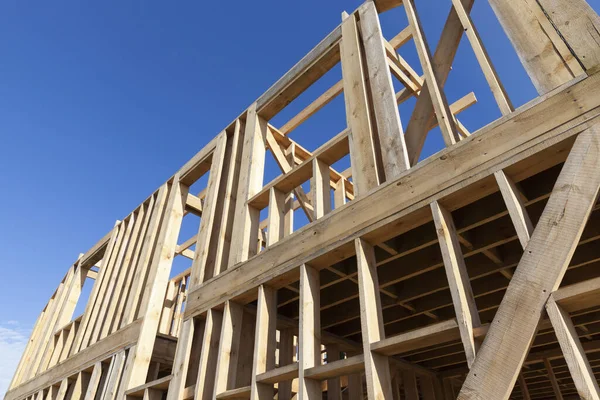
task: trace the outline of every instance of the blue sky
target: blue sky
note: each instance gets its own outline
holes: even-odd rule
[[[85,2],[63,1],[33,3],[13,0],[0,3],[0,173],[3,181],[0,202],[0,349],[0,393],[4,393],[32,324],[71,263],[140,203],[340,22],[340,12],[354,10],[362,1],[331,1],[193,2],[121,1]],[[486,1],[479,0],[473,11],[474,19],[513,102],[520,106],[536,94]],[[459,116],[472,132],[500,115],[464,37],[445,92],[451,102],[474,90],[479,103]],[[344,128],[345,120],[341,97],[291,135],[311,150]],[[417,1],[430,46],[434,48],[450,6],[450,0]],[[342,76],[338,67],[272,121],[279,126]],[[389,39],[407,25],[402,7],[381,16],[385,36]],[[427,142],[425,153],[430,154],[440,149],[442,139],[435,132]],[[400,51],[420,73],[412,42]],[[400,108],[404,125],[408,120],[412,101]],[[600,0],[590,2],[598,10]],[[192,233],[197,227],[185,227]]]

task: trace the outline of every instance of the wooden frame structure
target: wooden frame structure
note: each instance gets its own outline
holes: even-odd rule
[[[600,19],[583,0],[488,0],[540,96],[515,110],[469,15],[474,0],[454,0],[435,52],[428,45],[414,0],[368,0],[351,14],[343,13],[341,24],[146,200],[73,264],[39,317],[5,400],[152,399],[330,399],[519,399],[566,398],[600,399],[597,376],[600,372],[600,204],[600,94]],[[470,44],[503,116],[471,134],[456,115],[476,101],[472,93],[450,104],[443,90],[463,33]],[[348,127],[311,153],[289,137],[289,133],[343,92]],[[279,129],[269,121],[322,76],[341,63],[342,79]],[[382,35],[378,14],[397,7],[404,8],[409,25],[388,41]],[[437,125],[447,148],[422,161],[420,156],[427,134]],[[186,241],[178,240],[183,219],[190,215],[200,216],[198,232]],[[396,50],[410,41],[416,46],[422,77]],[[72,318],[86,278],[95,281],[83,315]],[[263,176],[268,151],[280,167],[281,175],[264,185]],[[404,131],[397,105],[413,96],[417,102]],[[192,267],[177,276],[170,276],[174,257],[190,258]],[[305,214],[309,224],[294,230],[294,211]],[[349,155],[351,168],[337,172],[334,164]],[[192,193],[194,183],[207,181],[202,191]],[[396,94],[394,80],[403,87]]]

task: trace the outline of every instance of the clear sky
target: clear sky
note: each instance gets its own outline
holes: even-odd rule
[[[0,206],[0,393],[4,393],[35,319],[69,267],[81,252],[85,252],[112,227],[116,219],[122,219],[211,139],[339,23],[341,10],[353,11],[361,0],[330,1],[190,2],[125,1],[79,2],[72,1],[30,2],[11,0],[0,3],[0,175],[2,184]],[[535,92],[486,1],[478,0],[472,14],[512,100],[518,106],[535,97]],[[464,37],[445,92],[451,102],[474,90],[479,103],[459,116],[471,132],[500,115]],[[340,97],[291,136],[311,150],[344,128],[345,118]],[[450,0],[417,1],[430,46],[434,48],[451,4]],[[342,76],[338,68],[272,122],[278,126]],[[385,36],[389,39],[407,25],[402,7],[381,16]],[[430,154],[440,149],[441,137],[435,132],[427,142],[425,153]],[[400,52],[421,73],[411,42]],[[400,108],[403,124],[407,123],[413,101]],[[600,0],[592,0],[591,4],[598,10]]]

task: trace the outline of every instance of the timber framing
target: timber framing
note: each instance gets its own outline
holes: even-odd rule
[[[539,96],[515,109],[470,15],[474,0],[448,0],[450,11],[436,48],[431,48],[422,27],[423,8],[418,0],[368,0],[351,13],[344,12],[338,26],[169,179],[72,264],[39,317],[4,399],[8,400],[219,399],[287,400],[298,399],[385,399],[402,400],[600,398],[600,118],[600,19],[584,0],[488,0],[521,62]],[[443,90],[463,35],[502,116],[470,131],[460,120],[460,113],[478,101],[471,91],[452,103]],[[311,152],[301,145],[300,125],[343,94],[346,129],[322,135],[328,137]],[[343,77],[279,127],[273,119],[334,67],[340,69]],[[383,37],[379,15],[393,9],[405,13],[408,24],[389,40]],[[444,147],[430,157],[423,157],[424,142],[434,128],[440,131]],[[82,316],[73,315],[85,284],[93,285]],[[274,158],[280,175],[265,183],[266,157]],[[398,106],[413,97],[416,103],[410,115],[401,115]],[[415,66],[403,57],[403,46],[415,46]],[[197,224],[196,233],[184,235],[183,222],[187,219]],[[176,272],[173,261],[178,256],[188,267]]]

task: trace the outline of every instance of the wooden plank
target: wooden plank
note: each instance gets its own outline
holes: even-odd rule
[[[344,20],[341,25],[342,35],[341,52],[344,93],[346,108],[346,117],[351,133],[351,158],[353,182],[355,186],[356,194],[365,193],[379,184],[379,177],[376,162],[376,153],[368,104],[366,83],[364,73],[363,58],[360,47],[357,24],[355,16],[351,15]]]
[[[342,34],[339,25],[314,48],[307,54],[282,77],[262,95],[256,101],[258,113],[264,118],[269,120],[292,101],[318,79],[340,61],[339,48],[338,44]]]
[[[404,138],[404,134],[400,119],[399,112],[396,102],[395,93],[387,61],[386,50],[377,12],[373,2],[367,1],[358,8],[360,19],[361,34],[365,57],[374,115],[381,154],[386,180],[390,180],[410,167]]]
[[[551,295],[546,305],[546,309],[565,359],[579,396],[583,399],[600,399],[600,389],[582,345],[577,332],[569,315],[556,302],[553,296]]]
[[[341,387],[341,381],[339,376],[332,377],[327,380],[327,400],[341,400],[342,396]],[[326,346],[327,358],[327,365],[331,365],[340,360],[340,348],[338,344],[329,344]]]
[[[448,208],[455,209],[491,193],[498,188],[475,186],[474,183],[503,168],[578,134],[593,123],[599,99],[589,94],[600,87],[600,75],[594,75],[587,79],[558,89],[544,98],[536,100],[507,117],[487,126],[455,146],[440,152],[437,157],[431,158],[403,174],[391,184],[385,185],[372,192],[368,199],[355,199],[350,207],[343,207],[329,214],[314,224],[281,241],[258,257],[220,275],[189,294],[186,316],[198,314],[231,298],[253,300],[256,286],[272,280],[274,276],[290,272],[302,262],[312,260],[321,264],[333,263],[343,257],[352,255],[352,247],[344,244],[360,235],[366,235],[376,242],[384,240],[391,224],[395,224],[392,232],[397,235],[431,220],[431,213],[419,212],[435,199],[454,197]],[[543,163],[528,164],[515,180],[519,181],[565,159],[557,156],[548,158],[546,153]],[[457,196],[452,194],[468,186],[471,197]],[[291,236],[304,246],[286,246]],[[577,103],[563,100],[577,98]],[[337,248],[334,259],[330,252]],[[591,112],[578,118],[581,112]],[[391,198],[398,199],[394,202],[386,201]],[[414,187],[410,192],[405,187]]]
[[[429,92],[437,118],[446,146],[451,146],[460,140],[457,132],[455,123],[449,108],[443,89],[443,85],[439,82],[433,67],[433,63],[428,45],[414,4],[414,0],[406,0],[403,2],[407,17],[410,25],[413,29],[413,37],[426,80]]]
[[[562,309],[569,313],[571,313],[585,309],[600,306],[600,277],[598,277],[575,284],[563,287],[554,292],[552,296]]]
[[[244,387],[233,389],[223,392],[216,396],[216,399],[220,400],[241,399],[250,399],[251,390],[250,386],[244,386]]]
[[[154,246],[167,201],[168,193],[168,187],[165,183],[156,193],[153,201],[152,198],[149,207],[153,210],[145,234],[140,254],[137,260],[132,285],[121,323],[121,327],[130,323],[138,317],[141,311],[141,304],[145,286],[145,282],[152,258]]]
[[[129,244],[132,239],[133,228],[137,219],[133,212],[125,220],[126,226],[119,244],[117,256],[112,262],[111,268],[112,272],[106,286],[102,301],[99,305],[97,313],[94,318],[96,320],[89,341],[87,345],[92,344],[101,339],[101,335],[105,325],[108,324],[107,331],[112,321],[109,321],[107,313],[110,311],[114,312],[114,308],[110,310],[110,304],[113,298],[121,289],[124,269],[122,264]]]
[[[490,0],[490,4],[506,33],[539,94],[543,94],[570,80],[575,76],[570,70],[548,35],[544,30],[542,23],[538,17],[540,8],[537,2],[529,0],[525,1]]]
[[[547,298],[559,285],[597,197],[600,184],[600,147],[598,143],[600,135],[600,126],[594,125],[578,136],[558,178],[542,215],[511,281],[484,342],[461,390],[461,397],[466,393],[475,394],[493,399],[506,399],[510,394],[537,329]]]
[[[262,189],[265,158],[265,150],[267,131],[267,122],[257,114],[257,103],[253,104],[248,110],[244,135],[242,156],[240,164],[239,184],[236,199],[236,205],[231,247],[235,251],[231,253],[228,265],[231,266],[244,261],[256,253],[255,244],[258,238],[259,211],[245,203]]]
[[[134,351],[134,362],[130,376],[125,384],[125,390],[144,383],[146,378],[160,319],[160,313],[163,303],[176,246],[185,206],[185,199],[188,191],[188,187],[179,183],[179,177],[176,175],[171,185],[169,196],[164,215],[148,275],[148,283],[145,290],[145,295],[140,310],[143,316],[142,325],[139,339]]]
[[[563,400],[563,398],[559,383],[558,382],[554,373],[550,360],[546,359],[544,359],[544,363],[552,388],[554,395],[557,400]]]
[[[199,227],[194,255],[194,259],[192,264],[190,278],[190,287],[196,287],[205,280],[205,274],[208,274],[207,265],[211,240],[211,236],[216,234],[214,224],[216,216],[217,204],[223,168],[225,161],[225,156],[227,135],[224,131],[219,134],[219,140],[213,153],[205,200],[204,205],[204,209]],[[218,232],[219,225],[215,228]],[[208,276],[212,276],[212,272]]]
[[[292,118],[279,129],[282,134],[287,135],[289,134],[301,124],[317,112],[343,92],[343,81],[339,81],[331,87],[315,100]]]
[[[468,365],[470,368],[475,359],[476,345],[473,330],[481,325],[470,282],[464,261],[457,232],[450,212],[449,212],[436,201],[431,204],[431,208],[448,280],[460,333],[461,338],[465,351]]]
[[[371,351],[371,344],[379,341],[385,338],[383,319],[376,266],[374,247],[361,238],[355,240],[359,286],[360,313],[364,358],[365,372],[368,396],[373,399],[378,398],[392,398],[391,377],[388,357]]]
[[[203,206],[202,202],[200,198],[190,193],[187,194],[186,201],[185,210],[194,214],[200,217],[202,216]]]
[[[497,171],[494,174],[504,201],[506,203],[509,214],[518,236],[522,247],[525,249],[533,231],[533,225],[526,209],[522,198],[519,194],[519,190],[513,180],[506,175],[503,171]]]
[[[428,83],[425,82],[424,87],[419,96],[416,103],[405,133],[405,138],[409,159],[412,166],[418,162],[428,131],[428,127],[435,118],[433,105]],[[433,57],[432,62],[435,67],[436,76],[440,87],[444,86],[452,66],[464,30],[454,7],[452,7],[447,18]],[[461,0],[466,12],[470,12],[475,0]]]
[[[336,377],[353,374],[359,372],[364,371],[364,359],[363,355],[356,355],[347,358],[320,365],[307,369],[305,373],[305,376],[311,379],[318,380],[325,380]]]
[[[84,400],[94,400],[99,387],[102,376],[102,364],[103,363],[99,362],[94,365],[92,373],[85,394]]]
[[[520,373],[519,376],[518,381],[519,379],[519,385],[523,399],[526,400],[531,400],[527,384],[524,378],[523,373]]]
[[[318,158],[314,158],[312,162],[313,177],[311,179],[311,191],[313,198],[312,204],[313,206],[315,219],[320,218],[331,211],[331,202],[329,170],[329,166]]]
[[[371,344],[371,350],[383,355],[390,356],[407,352],[420,348],[427,347],[456,340],[460,338],[460,333],[456,319],[452,319],[434,324],[421,328],[380,340]]]
[[[299,347],[298,351],[299,357],[299,386],[298,397],[302,400],[313,400],[322,398],[321,383],[306,376],[307,370],[321,364],[320,350],[321,346],[320,311],[320,281],[318,271],[308,265],[304,264],[300,266],[300,305],[299,328]]]
[[[287,365],[273,369],[258,375],[256,379],[258,383],[272,384],[277,383],[284,381],[293,379],[298,378],[298,372],[299,370],[298,363],[292,363]]]
[[[242,328],[243,310],[242,306],[232,301],[226,301],[225,306],[221,334],[219,344],[218,358],[215,376],[215,385],[213,398],[224,392],[235,388],[238,361]]]
[[[544,13],[552,21],[552,26],[560,33],[579,62],[588,70],[592,69],[600,63],[600,50],[598,44],[600,41],[600,17],[585,0],[554,1],[540,0],[539,3]]]
[[[272,245],[283,238],[285,235],[285,227],[286,229],[285,219],[289,211],[287,208],[289,204],[287,201],[287,194],[275,188],[273,186],[270,190],[268,216],[267,241],[267,247]]]
[[[134,287],[134,278],[137,271],[138,261],[142,251],[144,240],[150,221],[151,212],[154,205],[154,196],[151,196],[150,200],[140,206],[140,210],[138,214],[138,218],[142,224],[139,230],[135,235],[136,239],[135,248],[132,247],[132,252],[126,256],[126,265],[129,265],[128,273],[125,279],[125,284],[121,298],[115,312],[115,317],[112,324],[111,332],[118,330],[122,323],[126,315],[126,310],[128,299],[131,295],[132,288]]]
[[[296,353],[295,333],[297,329],[293,328],[285,328],[283,329],[279,329],[280,336],[279,341],[279,367],[282,368],[288,367],[289,368],[294,368],[289,366],[295,364],[296,371],[298,368],[298,362],[294,360]],[[279,400],[292,400],[292,380],[290,379],[278,382],[277,395]],[[298,373],[295,373],[294,379],[298,377]]]
[[[120,319],[119,308],[122,306],[121,303],[126,296],[129,288],[129,284],[135,265],[131,265],[131,261],[134,255],[134,250],[138,250],[137,246],[141,229],[144,222],[144,208],[142,204],[132,216],[132,221],[133,227],[129,235],[127,247],[119,264],[119,271],[112,296],[107,306],[104,323],[100,332],[98,340],[100,340],[118,328],[118,322],[115,327],[115,320]]]
[[[475,54],[477,60],[481,68],[498,106],[502,114],[506,115],[515,110],[499,77],[482,42],[478,32],[473,23],[468,12],[465,9],[461,0],[451,0],[454,8],[464,28],[467,37]]]
[[[214,391],[215,379],[218,357],[220,332],[222,328],[222,322],[223,316],[220,310],[211,309],[207,314],[206,323],[202,340],[199,368],[195,386],[195,395],[194,399],[203,400],[211,399]]]
[[[191,351],[194,334],[194,319],[191,318],[184,321],[182,327],[178,340],[174,361],[173,360],[172,378],[169,385],[169,389],[167,395],[167,400],[179,400],[183,398],[183,394],[185,387],[189,364],[189,360]]]
[[[274,394],[274,385],[257,381],[257,376],[273,369],[275,365],[276,333],[277,297],[277,290],[262,284],[259,288],[257,307],[255,339],[252,371],[251,394],[250,399],[263,400],[272,399]]]

